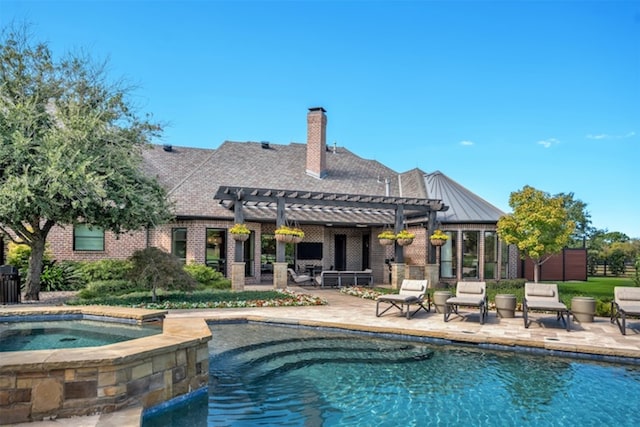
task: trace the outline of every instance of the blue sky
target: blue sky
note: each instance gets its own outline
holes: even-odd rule
[[[376,159],[400,173],[417,167],[427,172],[439,170],[507,213],[509,194],[529,185],[552,194],[572,192],[586,204],[596,227],[640,237],[640,1],[394,1],[136,1],[0,1],[0,23],[30,21],[35,40],[47,41],[56,53],[85,49],[97,59],[109,58],[110,74],[138,85],[132,100],[141,110],[167,125],[161,142],[175,145],[216,148],[224,141],[306,142],[306,109],[320,105],[328,111],[327,140],[368,159]]]

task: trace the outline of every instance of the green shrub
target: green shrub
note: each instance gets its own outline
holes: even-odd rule
[[[8,246],[7,258],[6,260],[7,264],[15,266],[19,271],[20,276],[24,279],[27,276],[31,252],[31,248],[25,244],[18,244],[10,242]],[[43,264],[45,265],[53,260],[50,251],[46,250],[43,257]]]
[[[183,269],[183,265],[180,260],[176,257],[155,247],[150,247],[143,250],[136,251],[130,258],[133,266],[128,276],[132,281],[138,284],[140,288],[151,289],[153,301],[155,302],[158,289],[170,289],[193,290],[196,286],[197,282]]]
[[[595,315],[597,316],[606,317],[610,317],[611,315],[611,301],[605,301],[597,299],[596,302],[596,311]]]
[[[85,280],[87,283],[91,282],[109,280],[121,280],[125,279],[132,268],[132,263],[128,260],[104,259],[104,260],[85,262],[82,263],[81,270]]]
[[[68,261],[58,262],[46,262],[41,277],[41,291],[73,291],[84,288],[85,284],[82,274],[77,263]]]
[[[128,294],[139,290],[134,282],[121,279],[115,280],[104,280],[91,282],[83,289],[78,294],[78,298],[83,299],[92,300],[90,299],[102,298],[110,296],[116,296]]]
[[[219,289],[231,289],[231,284],[230,280],[226,279],[223,274],[205,265],[192,263],[188,265],[184,266],[184,270],[194,279],[199,283],[198,289],[201,290],[208,288]]]

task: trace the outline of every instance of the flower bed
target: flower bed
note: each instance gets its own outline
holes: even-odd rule
[[[301,306],[320,305],[326,305],[327,301],[321,298],[305,294],[300,294],[286,289],[277,291],[283,294],[283,298],[229,301],[213,301],[191,302],[186,302],[166,301],[158,303],[152,303],[142,304],[136,307],[152,308],[155,309],[197,309],[220,308],[244,308],[267,307]]]
[[[340,292],[345,294],[359,297],[365,299],[370,299],[375,300],[379,296],[383,294],[382,292],[363,287],[344,287],[340,289]]]

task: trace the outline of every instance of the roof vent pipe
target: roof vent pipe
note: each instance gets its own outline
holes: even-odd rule
[[[170,144],[164,144],[163,146],[163,150],[166,152],[172,152],[172,145]]]

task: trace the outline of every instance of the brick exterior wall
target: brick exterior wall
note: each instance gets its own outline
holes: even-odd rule
[[[56,226],[51,229],[47,239],[47,247],[56,260],[89,261],[98,260],[107,258],[118,259],[126,259],[137,250],[144,249],[147,244],[147,231],[140,231],[123,234],[117,237],[112,232],[105,232],[104,245],[106,250],[102,251],[73,251],[73,226]]]
[[[310,175],[319,178],[326,176],[326,132],[327,118],[324,109],[320,108],[311,108],[307,116],[307,136],[306,159],[306,172]]]

